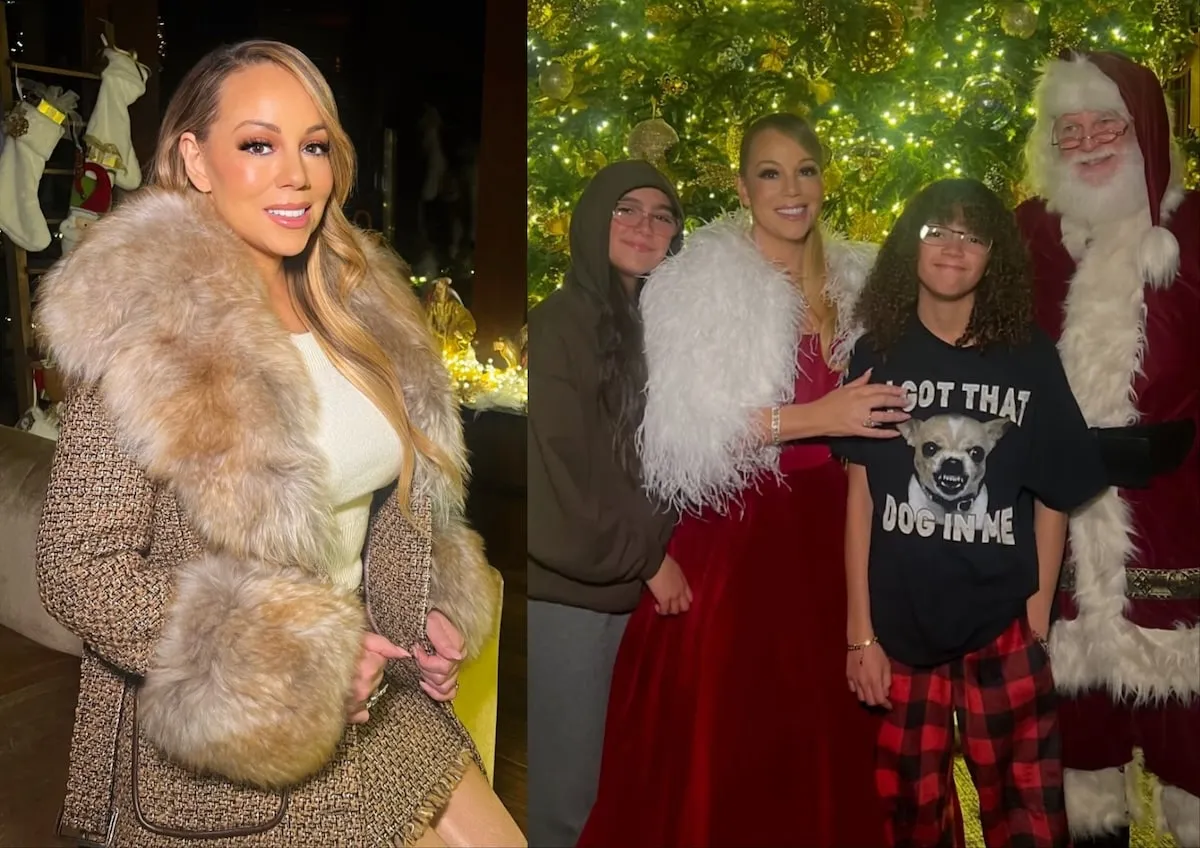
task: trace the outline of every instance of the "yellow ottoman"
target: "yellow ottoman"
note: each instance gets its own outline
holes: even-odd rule
[[[483,760],[489,781],[494,781],[497,719],[500,620],[503,604],[503,580],[499,570],[489,569],[498,587],[497,598],[496,623],[492,633],[484,644],[478,657],[462,666],[459,675],[459,691],[453,703],[456,714],[471,735]]]

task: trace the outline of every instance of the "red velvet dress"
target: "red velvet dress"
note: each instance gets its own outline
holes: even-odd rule
[[[614,670],[598,799],[579,843],[582,848],[772,848],[776,846],[870,848],[884,844],[883,817],[874,788],[873,755],[877,723],[849,691],[845,679],[845,586],[843,542],[846,484],[843,468],[824,444],[810,443],[785,447],[781,461],[785,484],[766,479],[726,516],[710,513],[683,518],[668,548],[686,575],[694,594],[690,612],[674,617],[658,616],[648,590],[628,624]],[[801,345],[802,373],[796,388],[797,403],[816,399],[836,387],[837,377],[824,365],[815,336],[806,336]]]

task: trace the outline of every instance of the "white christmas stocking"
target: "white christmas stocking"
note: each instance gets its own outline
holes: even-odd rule
[[[30,252],[44,251],[51,244],[51,236],[39,204],[38,188],[47,160],[64,134],[65,111],[44,98],[38,107],[21,100],[5,120],[8,137],[0,155],[0,228],[14,243]],[[70,111],[78,97],[72,92],[67,92],[62,99],[71,98],[71,103],[58,103]]]
[[[122,189],[131,190],[140,187],[142,175],[132,144],[128,107],[144,94],[149,70],[137,61],[134,55],[110,47],[103,50],[108,63],[101,76],[101,85],[96,104],[88,123],[85,136],[85,143],[107,154],[96,158],[113,171],[115,184]],[[89,159],[97,153],[89,150]]]

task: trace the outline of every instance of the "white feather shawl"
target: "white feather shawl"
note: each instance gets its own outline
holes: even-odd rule
[[[755,423],[755,411],[792,401],[797,374],[798,343],[806,310],[804,298],[782,269],[765,259],[749,237],[748,216],[741,213],[720,218],[691,234],[682,252],[664,262],[650,277],[641,298],[648,369],[647,402],[638,440],[646,488],[655,497],[682,511],[698,511],[706,506],[724,512],[738,494],[763,475],[778,474],[779,448],[764,445]],[[878,249],[876,245],[853,243],[824,234],[827,269],[826,295],[838,306],[839,324],[833,350],[834,366],[842,367],[859,333],[847,320]]]

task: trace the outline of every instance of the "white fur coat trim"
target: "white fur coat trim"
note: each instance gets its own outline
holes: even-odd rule
[[[1061,690],[1072,693],[1099,686],[1108,688],[1116,697],[1130,695],[1141,701],[1193,696],[1200,692],[1200,636],[1193,627],[1159,631],[1138,627],[1122,615],[1126,604],[1125,566],[1135,557],[1135,543],[1129,508],[1115,488],[1108,490],[1070,519],[1071,558],[1076,572],[1075,598],[1079,617],[1056,623],[1050,639],[1057,684]],[[1132,383],[1140,370],[1145,342],[1144,287],[1138,267],[1138,240],[1097,231],[1089,248],[1082,255],[1066,296],[1064,324],[1058,347],[1068,379],[1088,425],[1102,427],[1127,426],[1138,422]]]
[[[720,218],[690,235],[683,251],[666,261],[650,276],[641,300],[648,368],[647,405],[638,437],[646,490],[681,511],[698,511],[706,506],[723,512],[738,495],[763,475],[778,475],[779,448],[764,444],[753,414],[758,410],[791,401],[797,376],[797,349],[807,307],[802,295],[783,270],[766,260],[750,239],[747,215],[737,214]],[[842,322],[832,354],[836,365],[843,365],[858,333],[845,324],[878,248],[826,237],[827,296],[837,304]]]

